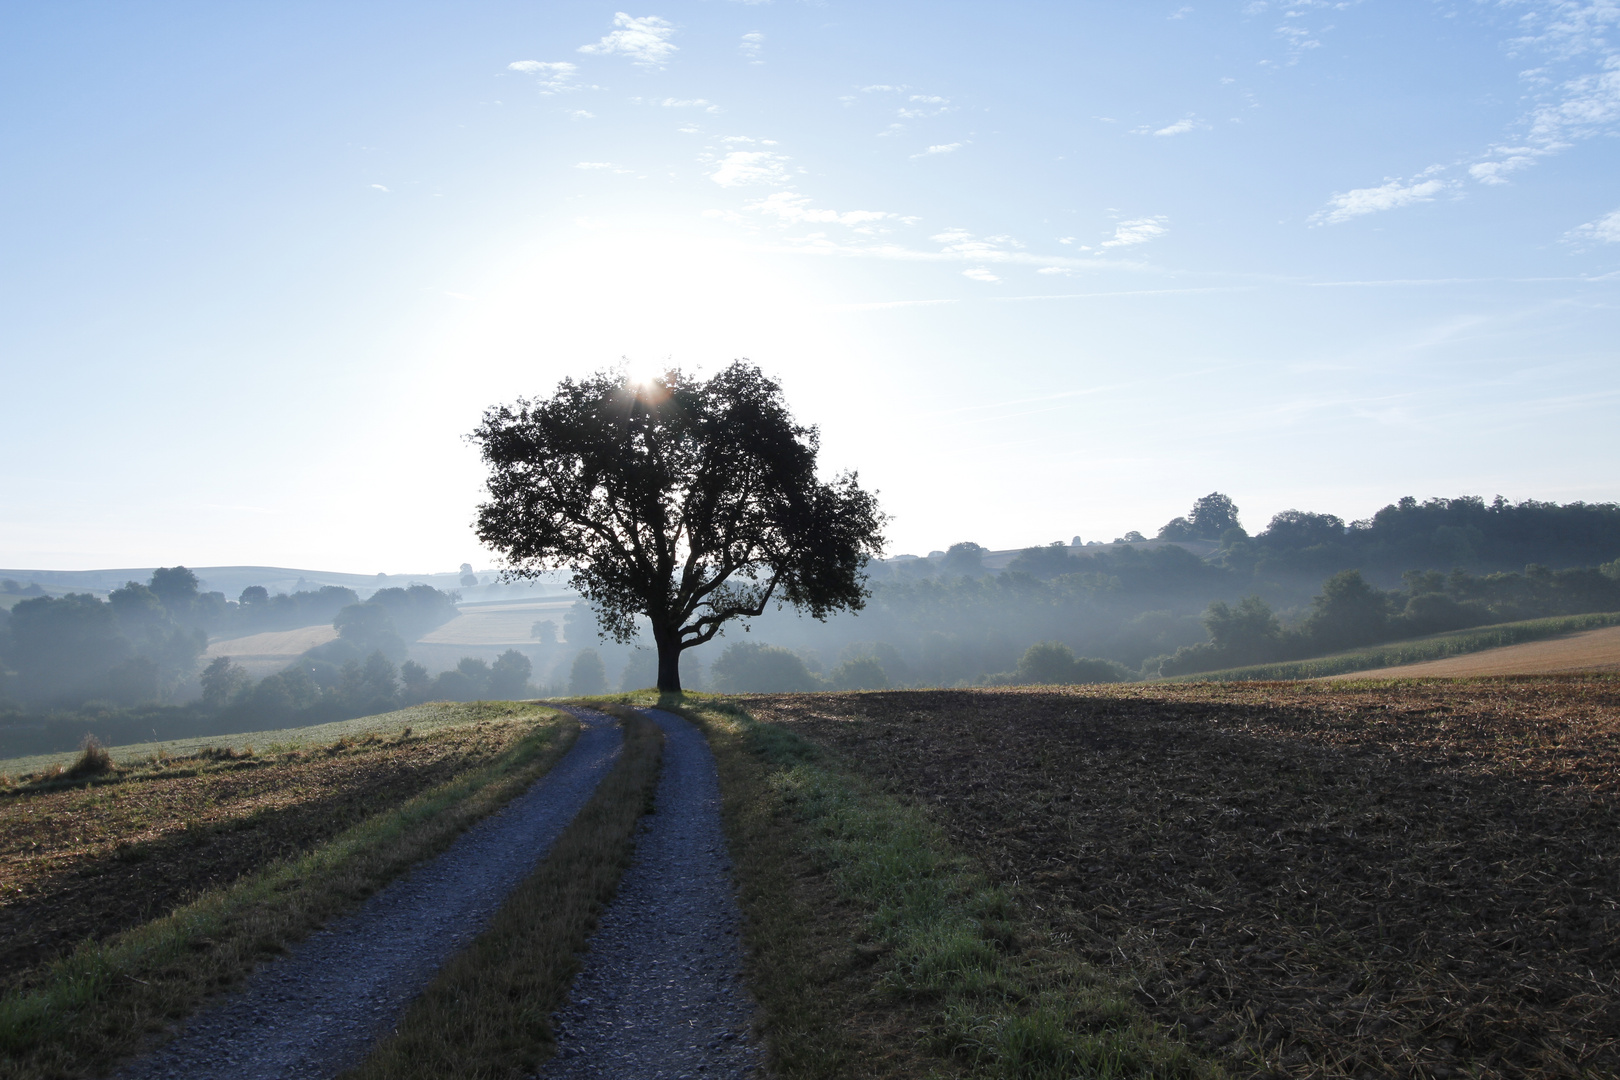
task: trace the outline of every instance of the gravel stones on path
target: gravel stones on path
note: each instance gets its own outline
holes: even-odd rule
[[[325,1080],[360,1062],[378,1038],[390,1032],[410,1000],[424,988],[444,961],[471,942],[514,888],[529,874],[581,809],[620,753],[623,733],[613,720],[592,710],[568,708],[583,724],[575,745],[546,775],[500,810],[467,830],[441,855],[388,884],[353,913],[339,919],[250,975],[246,987],[194,1016],[175,1039],[151,1055],[132,1062],[117,1075],[126,1080],[229,1077],[233,1080]]]
[[[721,821],[720,790],[715,762],[703,735],[686,720],[662,710],[639,710],[659,724],[666,738],[654,812],[643,819],[634,859],[592,939],[566,1005],[553,1018],[558,1051],[540,1071],[544,1080],[673,1080],[677,1078],[754,1077],[763,1057],[750,1032],[755,1005],[742,982],[740,924]]]

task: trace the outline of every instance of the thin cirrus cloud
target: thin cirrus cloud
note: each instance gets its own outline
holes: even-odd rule
[[[972,280],[989,283],[1000,283],[1001,277],[984,268],[969,268],[961,271],[962,275]]]
[[[1356,189],[1334,195],[1327,206],[1309,219],[1314,224],[1338,224],[1364,215],[1430,201],[1449,186],[1448,182],[1431,175],[1438,170],[1432,168],[1409,182],[1391,178],[1379,186]]]
[[[1134,246],[1146,243],[1168,233],[1167,219],[1162,216],[1119,221],[1111,238],[1102,242],[1100,246],[1107,249]]]
[[[764,184],[779,184],[787,182],[789,174],[787,157],[770,151],[732,150],[719,159],[710,175],[711,180],[723,187],[732,188]]]
[[[712,113],[718,113],[722,111],[719,107],[708,100],[700,98],[688,99],[681,99],[670,97],[659,99],[649,99],[646,103],[655,106],[669,108],[695,108]],[[641,98],[631,99],[640,103]]]
[[[567,61],[547,62],[524,60],[508,64],[508,70],[536,76],[542,94],[550,94],[581,89],[575,81],[578,70],[576,65]]]
[[[679,48],[668,39],[675,33],[675,27],[665,20],[656,16],[635,17],[619,11],[614,18],[614,25],[619,28],[606,35],[598,42],[580,46],[577,51],[584,54],[601,55],[627,55],[635,65],[650,68],[662,67]]]
[[[1503,43],[1511,52],[1541,52],[1549,65],[1527,69],[1520,76],[1532,98],[1540,98],[1516,124],[1521,134],[1511,141],[1492,146],[1468,161],[1435,165],[1407,181],[1386,179],[1383,184],[1335,194],[1324,208],[1310,218],[1313,223],[1337,224],[1361,216],[1429,201],[1456,182],[1441,178],[1452,167],[1462,167],[1473,181],[1486,185],[1511,184],[1510,176],[1583,140],[1620,133],[1620,48],[1610,42],[1611,31],[1620,28],[1620,5],[1613,0],[1527,0],[1520,26],[1541,29]],[[1550,73],[1554,65],[1571,62],[1592,64],[1586,71],[1559,80]],[[1591,238],[1576,229],[1567,238]]]
[[[942,155],[953,153],[961,148],[964,144],[960,142],[952,142],[954,143],[932,145],[917,154],[910,155],[914,158]]]
[[[1606,243],[1620,243],[1620,209],[1616,209],[1605,216],[1572,229],[1566,234],[1565,239],[1569,241],[1596,241]]]
[[[742,35],[739,44],[739,52],[753,64],[760,64],[764,62],[760,57],[761,49],[766,36],[760,32],[750,32]]]
[[[747,209],[774,217],[787,224],[837,224],[856,228],[860,231],[870,231],[870,226],[883,220],[898,219],[898,215],[887,212],[861,210],[840,212],[835,210],[811,206],[811,198],[789,190],[776,192],[747,205]]]
[[[1199,127],[1196,121],[1189,116],[1152,132],[1156,136],[1173,136],[1193,131]]]

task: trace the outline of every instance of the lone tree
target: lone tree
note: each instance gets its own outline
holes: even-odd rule
[[[552,398],[491,407],[471,436],[489,469],[489,500],[478,507],[477,536],[507,559],[506,577],[532,578],[552,569],[568,568],[575,588],[592,603],[603,631],[622,643],[635,637],[638,616],[647,618],[657,648],[659,691],[680,692],[679,660],[682,650],[710,641],[728,620],[761,615],[773,600],[823,619],[832,611],[862,608],[868,595],[864,564],[882,551],[885,517],[852,472],[822,483],[815,472],[819,432],[795,422],[782,399],[780,386],[751,364],[736,362],[704,382],[674,370],[642,383],[610,371],[561,383]]]

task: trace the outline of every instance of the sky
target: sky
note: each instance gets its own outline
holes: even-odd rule
[[[923,554],[968,539],[995,549],[1153,531],[1210,490],[1230,494],[1252,532],[1289,507],[1362,518],[1404,495],[1620,500],[1620,1],[1406,0],[1180,3],[661,2],[627,9],[596,3],[64,3],[0,5],[0,506],[0,566],[44,568],[258,564],[397,574],[499,564],[470,528],[484,476],[468,434],[485,409],[615,365],[709,372],[744,357],[779,379],[796,417],[819,427],[826,474],[855,469],[891,515],[889,553]]]

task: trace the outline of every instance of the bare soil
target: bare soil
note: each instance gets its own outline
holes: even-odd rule
[[[489,762],[533,728],[530,722],[493,720],[475,725],[442,728],[423,737],[346,739],[326,747],[267,757],[177,759],[156,770],[87,780],[76,786],[18,787],[0,794],[0,991],[28,984],[42,967],[86,938],[99,940],[162,915],[208,889],[225,885],[271,861],[302,853],[368,817],[400,803],[466,769]]]
[[[757,717],[789,725],[900,795],[932,810],[955,842],[1022,897],[1081,957],[1133,984],[1143,1005],[1240,1076],[1560,1077],[1620,1074],[1620,681],[1549,679],[1384,687],[1294,683],[899,692],[759,697],[744,702]]]

